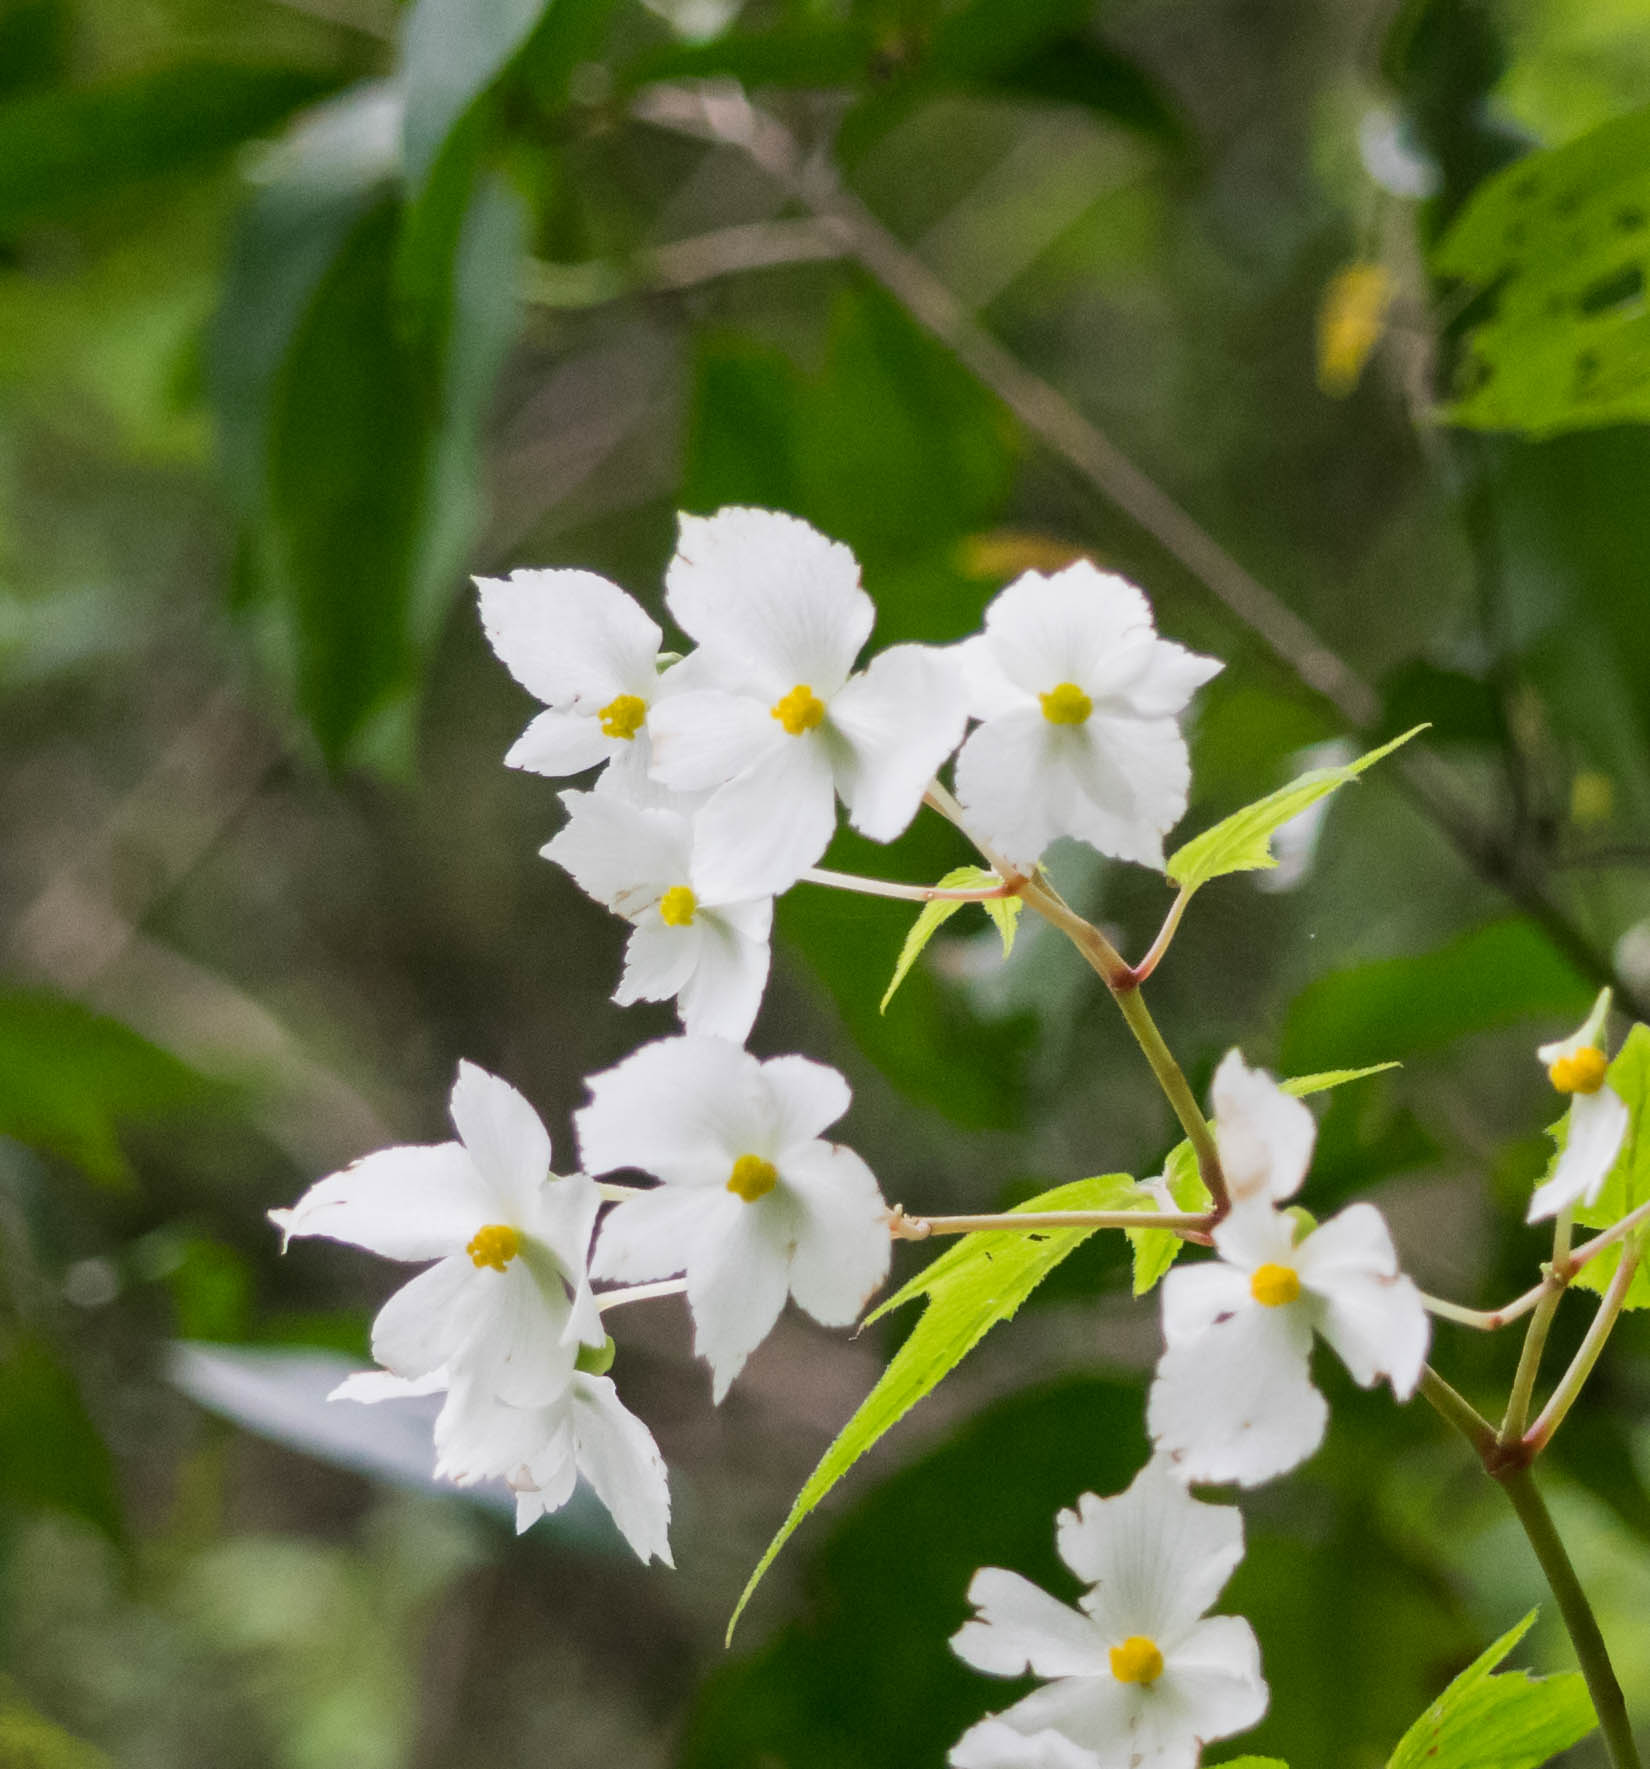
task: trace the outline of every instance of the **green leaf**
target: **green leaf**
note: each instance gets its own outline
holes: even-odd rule
[[[1353,779],[1426,728],[1420,725],[1343,766],[1309,771],[1285,787],[1236,812],[1178,849],[1167,862],[1167,877],[1188,895],[1213,879],[1237,871],[1270,869],[1277,865],[1269,840],[1274,832],[1310,806]]]
[[[1523,1672],[1492,1674],[1533,1625],[1537,1612],[1532,1611],[1455,1680],[1407,1732],[1389,1760],[1388,1769],[1536,1769],[1592,1732],[1597,1721],[1581,1674],[1572,1672],[1539,1679]]]
[[[78,1384],[43,1339],[23,1337],[13,1342],[0,1362],[0,1502],[30,1508],[52,1507],[83,1519],[113,1539],[121,1538],[123,1526],[112,1458],[86,1410]]]
[[[1227,1759],[1216,1765],[1211,1765],[1209,1769],[1288,1769],[1288,1765],[1280,1759],[1247,1755],[1241,1758]]]
[[[1154,1288],[1177,1260],[1186,1243],[1182,1237],[1166,1229],[1126,1230],[1134,1252],[1133,1291],[1138,1298]],[[1213,1200],[1201,1177],[1190,1141],[1182,1141],[1173,1148],[1165,1161],[1164,1177],[1177,1209],[1190,1212],[1207,1211]],[[1401,1066],[1391,1062],[1359,1068],[1332,1070],[1281,1081],[1282,1090],[1297,1097],[1306,1097]]]
[[[1083,1228],[1036,1232],[994,1231],[967,1234],[868,1318],[873,1319],[920,1296],[928,1298],[924,1313],[869,1395],[823,1456],[747,1583],[728,1625],[729,1639],[755,1589],[791,1535],[851,1466],[964,1358],[995,1325],[1012,1317],[1037,1286],[1096,1230]],[[1109,1175],[1070,1183],[1016,1205],[1016,1212],[1152,1208],[1152,1202],[1127,1175]]]
[[[553,0],[416,0],[406,21],[401,68],[406,100],[403,146],[406,179],[415,190],[423,185],[448,139],[468,111],[496,83],[528,41]]]
[[[47,89],[0,105],[0,235],[32,222],[73,218],[89,206],[115,198],[154,178],[198,171],[242,143],[268,132],[286,117],[331,89],[336,80],[301,69],[196,62],[177,65],[81,87]]]
[[[1456,399],[1442,415],[1458,425],[1539,436],[1650,419],[1650,312],[1644,300],[1650,261],[1650,107],[1610,120],[1568,144],[1523,157],[1482,184],[1434,253],[1434,269],[1483,292],[1488,314],[1470,330],[1455,376]]]
[[[229,1094],[124,1026],[69,1000],[42,993],[0,994],[0,1135],[72,1160],[93,1179],[107,1185],[130,1185],[133,1175],[120,1141],[122,1127],[159,1124],[224,1103]]]
[[[1606,1084],[1628,1105],[1629,1121],[1623,1145],[1595,1203],[1577,1206],[1576,1222],[1596,1230],[1609,1227],[1638,1206],[1650,1201],[1650,1028],[1636,1023],[1607,1071]],[[1623,1249],[1612,1246],[1588,1263],[1573,1279],[1575,1286],[1602,1293],[1619,1267]],[[1628,1290],[1625,1306],[1630,1309],[1650,1308],[1650,1272],[1641,1264]],[[1561,1154],[1569,1118],[1568,1111],[1551,1132]],[[1559,1157],[1555,1154],[1548,1170],[1549,1177]]]
[[[0,1679],[0,1763],[11,1769],[112,1769],[112,1759],[89,1743],[65,1731],[34,1708],[9,1678]]]
[[[879,1011],[884,1013],[898,988],[935,933],[957,912],[968,905],[962,899],[935,899],[924,904],[904,941],[890,982],[880,1002]],[[985,900],[980,905],[992,919],[1002,939],[1004,958],[1010,955],[1022,902],[1018,897]],[[975,866],[966,866],[951,871],[937,881],[936,889],[983,888],[1000,882],[995,872]]]

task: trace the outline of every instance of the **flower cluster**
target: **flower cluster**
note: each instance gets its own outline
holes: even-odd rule
[[[455,1142],[384,1150],[320,1181],[276,1220],[286,1236],[325,1236],[426,1268],[387,1301],[372,1331],[377,1370],[350,1377],[338,1397],[368,1402],[440,1392],[436,1471],[459,1482],[506,1480],[524,1528],[588,1481],[639,1555],[669,1561],[667,1472],[649,1432],[618,1400],[605,1309],[683,1291],[718,1403],[790,1300],[825,1326],[850,1325],[888,1274],[892,1218],[867,1163],[825,1137],[851,1105],[842,1076],[798,1055],[761,1060],[745,1049],[766,986],[774,896],[819,873],[842,804],[855,829],[886,843],[929,802],[972,835],[1008,890],[1040,889],[1040,856],[1055,837],[1076,837],[1112,857],[1161,868],[1164,837],[1187,806],[1190,762],[1178,718],[1220,665],[1160,638],[1140,590],[1087,564],[1019,577],[989,605],[981,634],[949,648],[897,644],[860,663],[875,615],[850,552],[789,515],[739,508],[683,519],[664,601],[693,647],[679,656],[625,591],[582,570],[523,571],[478,583],[484,629],[508,670],[544,704],[505,760],[543,776],[596,776],[561,796],[566,821],[542,851],[631,927],[616,1002],[674,1000],[682,1029],[587,1080],[588,1102],[575,1115],[579,1171],[557,1176],[543,1123],[513,1087],[465,1062],[450,1097]],[[1192,1498],[1190,1483],[1260,1483],[1297,1465],[1321,1442],[1328,1411],[1309,1364],[1321,1336],[1360,1383],[1414,1393],[1428,1348],[1428,1314],[1375,1207],[1357,1202],[1319,1226],[1293,1203],[1310,1165],[1316,1128],[1308,1106],[1233,1050],[1214,1075],[1211,1130],[1225,1194],[1201,1225],[1216,1257],[1173,1270],[1162,1285],[1163,1352],[1146,1407],[1154,1457],[1124,1495],[1083,1498],[1057,1521],[1060,1556],[1090,1589],[1073,1610],[1001,1568],[979,1573],[955,1650],[983,1672],[1044,1677],[1046,1686],[968,1731],[950,1755],[956,1769],[1194,1769],[1203,1743],[1252,1726],[1268,1703],[1253,1633],[1241,1619],[1204,1615],[1243,1552],[1239,1512]],[[1573,1038],[1542,1050],[1555,1086],[1574,1097],[1564,1155],[1532,1206],[1532,1219],[1595,1197],[1623,1141],[1627,1108],[1604,1083],[1600,1010]],[[955,797],[936,778],[953,754]],[[648,1175],[645,1189],[606,1176]]]

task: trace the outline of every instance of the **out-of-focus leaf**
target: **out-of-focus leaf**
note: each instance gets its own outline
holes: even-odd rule
[[[0,1763],[11,1769],[111,1769],[112,1760],[99,1749],[64,1730],[36,1710],[8,1680],[0,1680]]]
[[[41,1339],[24,1335],[13,1341],[0,1358],[0,1501],[11,1506],[56,1508],[75,1515],[117,1541],[122,1536],[123,1525],[112,1460],[86,1409],[76,1380]]]
[[[1288,1769],[1288,1765],[1280,1759],[1245,1756],[1239,1758],[1225,1759],[1210,1769]]]
[[[72,1160],[92,1178],[107,1185],[130,1184],[133,1175],[120,1143],[121,1126],[156,1125],[223,1104],[228,1094],[124,1026],[63,998],[37,993],[0,994],[0,1134]]]
[[[870,1320],[921,1296],[928,1300],[924,1313],[871,1392],[822,1458],[748,1581],[728,1625],[729,1638],[756,1587],[794,1531],[856,1461],[966,1357],[992,1327],[1011,1318],[1040,1282],[1095,1232],[1094,1228],[1029,1232],[994,1231],[969,1234],[875,1311]],[[1152,1201],[1127,1175],[1111,1175],[1070,1183],[1016,1205],[1015,1211],[1150,1209]]]
[[[1138,1297],[1154,1289],[1177,1260],[1186,1244],[1182,1237],[1166,1229],[1126,1230],[1134,1255],[1133,1292]],[[1208,1211],[1213,1201],[1203,1181],[1190,1142],[1183,1140],[1172,1149],[1165,1162],[1164,1178],[1177,1209],[1189,1212]],[[1401,1066],[1391,1062],[1359,1068],[1328,1071],[1281,1081],[1281,1089],[1297,1097],[1306,1097]]]
[[[856,86],[866,77],[876,56],[875,37],[862,24],[846,20],[841,22],[799,21],[760,31],[729,31],[700,42],[682,41],[650,47],[621,67],[617,74],[625,90],[662,80],[732,79],[749,88]]]
[[[4,0],[0,5],[0,99],[8,99],[28,91],[54,84],[69,71],[73,22],[66,0]]]
[[[1606,1229],[1636,1207],[1650,1202],[1650,1028],[1636,1023],[1607,1071],[1606,1084],[1628,1105],[1629,1121],[1622,1148],[1594,1204],[1576,1206],[1576,1221],[1590,1228]],[[1572,1281],[1579,1287],[1602,1293],[1618,1270],[1623,1252],[1619,1246],[1608,1248],[1579,1271]],[[1650,1307],[1650,1274],[1641,1262],[1628,1288],[1625,1307],[1634,1309]],[[1563,1147],[1562,1131],[1569,1113],[1554,1129],[1556,1141]],[[1559,1157],[1555,1154],[1549,1173]]]
[[[1432,742],[1473,742],[1492,746],[1500,741],[1501,719],[1495,692],[1486,680],[1457,671],[1442,669],[1419,659],[1406,664],[1382,682],[1383,727],[1393,733],[1423,725],[1430,728]]]
[[[335,81],[307,70],[193,62],[127,76],[98,85],[38,91],[0,106],[0,234],[37,221],[66,219],[152,178],[200,170],[243,142],[263,134],[335,85]]]
[[[416,190],[429,174],[449,136],[468,110],[494,85],[526,43],[553,0],[417,0],[409,12],[403,38],[402,73],[406,96],[404,159],[408,183]]]
[[[1388,1769],[1536,1769],[1586,1736],[1597,1723],[1583,1677],[1575,1672],[1537,1679],[1526,1673],[1492,1674],[1533,1625],[1537,1612],[1531,1612],[1461,1674],[1403,1737],[1389,1762]]]
[[[1295,998],[1285,1019],[1280,1060],[1288,1067],[1378,1047],[1405,1055],[1441,1046],[1471,1033],[1498,1028],[1532,1016],[1582,1017],[1595,989],[1528,921],[1506,919],[1482,926],[1429,953],[1349,967],[1317,979]]]
[[[1646,276],[1650,269],[1650,107],[1606,122],[1572,143],[1524,157],[1483,183],[1434,253],[1434,269],[1483,291],[1491,312],[1471,328],[1459,367],[1455,401],[1443,414],[1458,425],[1539,435],[1650,418],[1650,308],[1646,301]]]
[[[1181,847],[1167,860],[1166,874],[1187,895],[1216,878],[1238,871],[1270,869],[1278,864],[1271,850],[1271,836],[1284,824],[1333,791],[1357,778],[1361,773],[1418,734],[1419,726],[1343,766],[1310,770],[1285,787],[1234,813]]]
[[[884,1013],[898,988],[935,933],[958,911],[967,905],[962,899],[935,899],[924,905],[906,937],[889,984],[879,1004],[879,1011]],[[1019,914],[1024,905],[1018,897],[989,899],[979,903],[996,926],[1002,940],[1004,957],[1011,953]],[[996,874],[975,865],[952,870],[939,880],[935,889],[981,888],[998,882]]]

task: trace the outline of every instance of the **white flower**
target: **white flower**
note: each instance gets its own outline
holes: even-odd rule
[[[849,673],[873,625],[874,611],[851,552],[794,517],[764,510],[728,508],[706,519],[682,515],[679,547],[667,574],[667,603],[678,622],[699,644],[692,658],[700,688],[683,690],[658,708],[653,720],[654,776],[677,791],[716,789],[703,814],[703,886],[719,900],[732,901],[782,892],[822,855],[835,829],[835,798],[840,792],[855,828],[878,841],[890,841],[909,825],[936,770],[961,738],[967,715],[952,659],[934,648],[902,644],[882,653],[859,675]]]
[[[1124,1494],[1103,1500],[1088,1493],[1057,1519],[1060,1558],[1091,1587],[1073,1610],[1014,1572],[988,1567],[974,1576],[968,1596],[980,1613],[952,1638],[956,1653],[979,1671],[1010,1677],[1031,1673],[1053,1681],[965,1734],[949,1755],[954,1769],[1196,1769],[1202,1744],[1245,1730],[1261,1718],[1269,1701],[1253,1630],[1243,1618],[1204,1616],[1243,1554],[1242,1520],[1235,1508],[1199,1502],[1154,1458]]]
[[[607,1343],[585,1267],[600,1194],[582,1174],[558,1179],[551,1171],[551,1143],[537,1115],[515,1089],[468,1062],[460,1064],[450,1106],[460,1142],[382,1150],[314,1184],[292,1209],[269,1212],[286,1237],[319,1235],[365,1248],[393,1260],[436,1262],[395,1293],[380,1311],[373,1328],[373,1355],[392,1375],[452,1391],[443,1418],[449,1432],[472,1399],[532,1405],[553,1401],[567,1383],[579,1341],[598,1346]]]
[[[525,1408],[508,1405],[468,1389],[444,1431],[438,1421],[436,1474],[464,1485],[504,1477],[516,1495],[518,1533],[569,1501],[582,1474],[640,1559],[672,1563],[668,1542],[669,1498],[666,1468],[649,1430],[621,1404],[611,1379],[569,1366],[559,1392],[542,1404]],[[373,1403],[433,1392],[445,1386],[446,1371],[413,1381],[380,1372],[364,1372],[346,1379],[328,1398]]]
[[[772,897],[721,903],[706,889],[698,863],[698,823],[690,811],[633,803],[614,795],[569,792],[561,795],[570,820],[541,853],[566,869],[588,894],[633,923],[622,979],[613,999],[620,1004],[675,997],[684,1029],[724,1037],[741,1044],[752,1027],[769,971]]]
[[[621,1202],[604,1223],[592,1268],[600,1277],[642,1282],[685,1272],[697,1350],[711,1365],[717,1402],[781,1313],[787,1294],[824,1326],[848,1325],[887,1274],[890,1241],[886,1208],[873,1174],[856,1153],[821,1140],[821,1133],[847,1110],[851,1094],[838,1072],[794,1055],[761,1062],[733,1044],[716,1038],[686,1036],[653,1043],[589,1082],[592,1100],[575,1116],[581,1152],[590,1172],[637,1168],[664,1181],[660,1188]]]
[[[1295,1195],[1305,1178],[1315,1141],[1316,1123],[1306,1103],[1284,1091],[1267,1071],[1250,1069],[1236,1048],[1223,1057],[1210,1086],[1214,1131],[1228,1193],[1234,1204],[1258,1197],[1278,1204]]]
[[[1001,592],[986,610],[984,632],[959,646],[973,715],[983,721],[961,749],[955,772],[956,793],[975,827],[1016,861],[1034,862],[1055,836],[1075,836],[1111,856],[1162,868],[1164,834],[1185,812],[1189,785],[1189,757],[1177,720],[1195,691],[1223,666],[1156,636],[1148,600],[1128,581],[1081,561],[1051,577],[1029,571]]]
[[[1608,1060],[1601,1044],[1612,991],[1602,990],[1586,1022],[1568,1037],[1539,1047],[1538,1054],[1555,1089],[1571,1098],[1563,1146],[1551,1175],[1533,1194],[1527,1220],[1533,1223],[1579,1204],[1594,1204],[1619,1154],[1627,1132],[1630,1114],[1624,1101],[1606,1083]]]
[[[1362,1387],[1387,1378],[1400,1401],[1409,1399],[1419,1380],[1429,1341],[1429,1321],[1415,1285],[1401,1273],[1386,1223],[1372,1204],[1356,1203],[1296,1242],[1296,1220],[1261,1198],[1240,1203],[1213,1231],[1219,1260],[1175,1269],[1163,1282],[1163,1325],[1167,1345],[1148,1400],[1148,1430],[1185,1480],[1256,1484],[1295,1466],[1316,1450],[1325,1429],[1328,1407],[1310,1380],[1309,1363],[1314,1332],[1328,1340]]]
[[[603,777],[607,787],[620,789],[644,779],[650,760],[649,713],[664,687],[660,675],[661,630],[633,599],[609,581],[583,570],[516,570],[506,579],[477,578],[482,621],[490,644],[512,675],[549,708],[535,718],[506,756],[507,765],[550,776],[576,774],[610,761],[617,765]]]

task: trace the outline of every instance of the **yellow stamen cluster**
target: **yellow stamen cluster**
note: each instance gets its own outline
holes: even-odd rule
[[[747,1203],[754,1203],[773,1189],[778,1180],[777,1170],[771,1162],[751,1154],[745,1154],[736,1159],[726,1188]]]
[[[696,912],[697,902],[694,892],[686,886],[675,886],[667,890],[659,900],[660,919],[669,927],[684,927],[692,924]]]
[[[1299,1275],[1294,1268],[1274,1263],[1264,1263],[1253,1271],[1251,1278],[1251,1293],[1256,1301],[1267,1307],[1283,1306],[1297,1300],[1301,1291]]]
[[[1605,1052],[1594,1046],[1585,1046],[1570,1053],[1558,1056],[1549,1067],[1549,1077],[1555,1089],[1564,1094],[1591,1094],[1600,1090],[1604,1083],[1608,1062]]]
[[[1043,716],[1052,724],[1075,726],[1085,723],[1093,711],[1093,703],[1090,697],[1074,683],[1062,682],[1050,691],[1038,694]]]
[[[1135,1635],[1128,1638],[1120,1645],[1111,1648],[1109,1652],[1110,1668],[1118,1682],[1149,1685],[1160,1677],[1164,1669],[1163,1655],[1156,1642],[1147,1637]]]
[[[786,732],[793,736],[799,736],[818,727],[825,719],[827,709],[825,703],[814,694],[809,684],[798,684],[770,708],[771,716],[778,720]]]
[[[601,730],[606,737],[631,741],[646,722],[647,704],[639,695],[621,694],[599,710],[598,716]]]
[[[490,1268],[502,1273],[520,1251],[520,1235],[514,1227],[502,1224],[492,1224],[481,1227],[467,1245],[466,1250],[477,1269]]]

